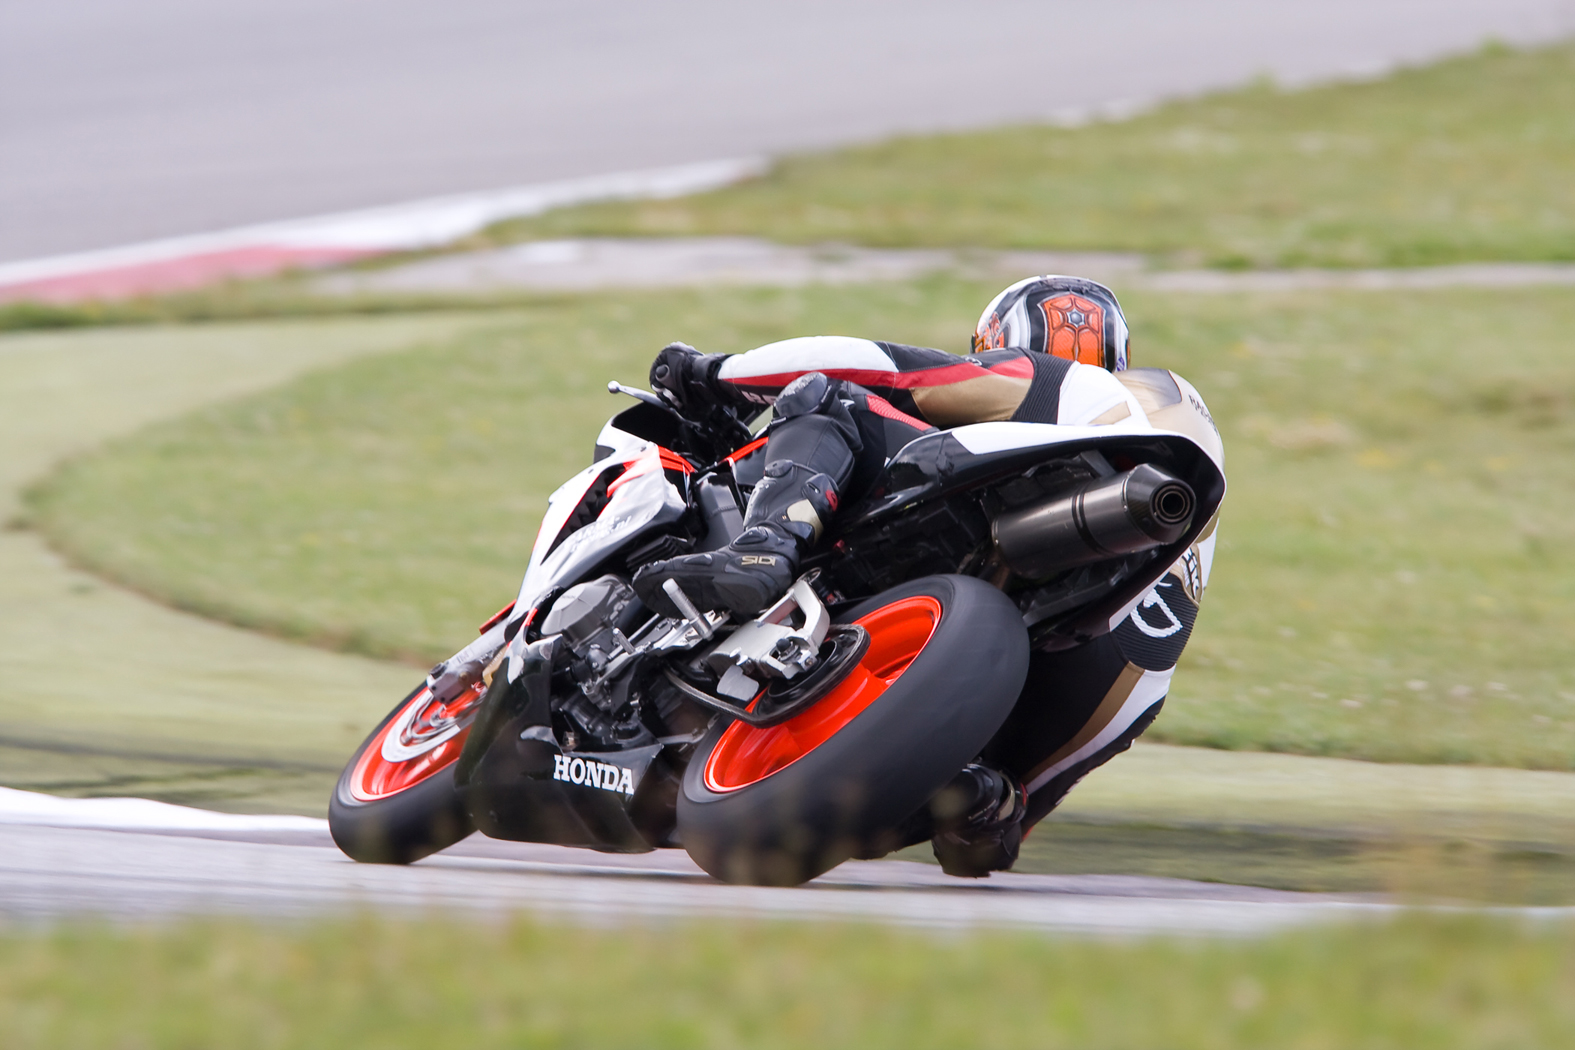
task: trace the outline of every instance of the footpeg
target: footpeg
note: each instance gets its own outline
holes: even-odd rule
[[[714,631],[709,622],[684,592],[676,580],[668,579],[662,585],[662,589],[684,616],[686,625],[694,628],[703,640],[710,641],[714,636]]]
[[[757,617],[738,628],[704,658],[708,668],[720,677],[736,666],[752,677],[772,679],[791,679],[814,668],[830,627],[830,614],[811,586],[818,574],[812,572],[798,578],[784,597]],[[798,628],[788,626],[794,613],[802,614],[803,626]],[[676,584],[670,580],[663,587],[677,589]]]

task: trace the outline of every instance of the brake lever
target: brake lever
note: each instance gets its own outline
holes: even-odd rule
[[[656,394],[642,389],[630,387],[615,381],[608,381],[607,392],[614,394],[624,394],[673,416],[694,444],[708,447],[719,444],[717,430],[731,430],[731,434],[720,435],[720,443],[725,444],[727,449],[738,447],[753,439],[748,427],[735,417],[723,411],[711,411],[705,420],[692,420],[682,411]],[[719,415],[723,426],[718,425]]]
[[[610,394],[624,394],[644,403],[677,415],[677,410],[675,409],[656,394],[642,389],[626,386],[616,381],[608,381],[607,390]]]

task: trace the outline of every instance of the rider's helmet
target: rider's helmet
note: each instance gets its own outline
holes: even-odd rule
[[[982,312],[973,340],[973,352],[1006,347],[1024,348],[1119,372],[1128,368],[1129,335],[1126,321],[1114,293],[1102,284],[1077,277],[1048,275],[1026,278],[1001,291]]]

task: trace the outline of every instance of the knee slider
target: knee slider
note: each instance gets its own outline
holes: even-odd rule
[[[810,372],[799,376],[781,390],[774,404],[774,413],[779,420],[823,413],[829,404],[834,402],[840,385],[819,372]]]

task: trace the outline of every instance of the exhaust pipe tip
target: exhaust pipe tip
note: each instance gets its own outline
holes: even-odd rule
[[[1197,508],[1196,494],[1188,483],[1151,464],[1142,464],[1124,473],[1088,483],[1052,499],[998,516],[992,524],[995,546],[1006,566],[1031,579],[1085,563],[1147,550],[1178,541],[1192,524]]]
[[[1146,536],[1160,543],[1174,542],[1190,525],[1196,506],[1196,498],[1189,484],[1161,469],[1149,464],[1142,464],[1126,473],[1122,499],[1132,524]]]
[[[1179,481],[1165,483],[1154,491],[1149,500],[1149,506],[1154,520],[1161,525],[1173,528],[1179,526],[1184,528],[1192,520],[1195,504],[1195,497],[1190,487]]]

